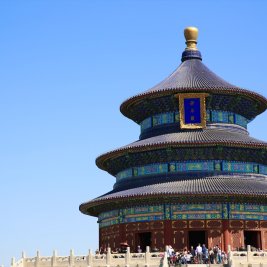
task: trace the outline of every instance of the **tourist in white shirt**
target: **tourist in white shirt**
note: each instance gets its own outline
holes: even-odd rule
[[[198,246],[196,248],[196,253],[199,265],[200,264],[202,263],[202,248],[200,244],[198,244]]]

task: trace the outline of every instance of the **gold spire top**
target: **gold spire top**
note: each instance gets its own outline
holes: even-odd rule
[[[186,40],[186,44],[187,46],[185,50],[198,50],[196,45],[197,43],[198,33],[198,29],[195,27],[188,27],[184,29],[184,35]]]

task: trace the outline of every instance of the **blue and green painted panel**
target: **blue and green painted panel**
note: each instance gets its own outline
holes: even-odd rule
[[[267,166],[261,165],[259,165],[259,173],[263,174],[267,174]]]
[[[147,165],[139,167],[137,167],[133,168],[134,172],[134,176],[139,176],[155,174],[167,173],[168,171],[168,164],[166,163],[158,163],[160,164],[155,164]]]
[[[211,111],[211,122],[224,123],[229,123],[229,116],[233,114],[225,111]]]
[[[127,222],[139,222],[148,221],[163,220],[164,218],[164,205],[154,205],[150,206],[143,206],[128,208],[122,210],[123,215],[125,224]]]
[[[241,126],[246,128],[247,126],[248,120],[242,116],[237,114],[235,114],[235,124],[237,124]]]
[[[172,205],[171,208],[171,214],[172,214],[171,218],[179,220],[180,219],[222,219],[222,205],[220,204],[178,204],[176,205]]]
[[[174,115],[174,119],[176,123],[180,121],[180,113],[179,112],[175,112]]]
[[[117,224],[119,224],[119,220],[117,219],[110,219],[112,220],[107,220],[99,222],[99,224],[100,228],[109,226]]]
[[[234,204],[228,203],[218,204],[214,203],[186,204],[173,204],[168,204],[134,207],[100,213],[98,221],[100,226],[100,228],[122,223],[139,222],[145,222],[161,220],[194,220],[201,219],[205,220],[216,219],[249,220],[267,220],[267,205],[245,204]]]
[[[129,168],[129,169],[124,170],[120,172],[116,175],[117,181],[122,180],[120,179],[124,179],[126,178],[131,177],[133,176],[132,169],[133,168]]]
[[[140,127],[141,125],[141,132],[142,132],[147,129],[152,127],[152,122],[151,117],[149,117],[147,118],[141,122]]]
[[[249,204],[231,204],[230,207],[230,211],[243,212],[266,212],[267,214],[267,206],[263,205]]]
[[[149,221],[164,220],[164,215],[154,215],[152,216],[138,216],[130,217],[126,217],[124,221],[125,223],[136,222],[144,222]]]
[[[163,213],[164,211],[164,205],[155,205],[151,206],[142,206],[127,208],[128,209],[123,209],[123,214],[126,215],[140,214],[155,213]]]
[[[235,162],[227,161],[229,162],[223,161],[222,164],[222,170],[225,171],[230,172],[247,173],[253,173],[254,171],[254,167],[253,163]]]
[[[100,219],[98,220],[101,220],[113,218],[118,216],[119,214],[119,210],[113,210],[111,211],[100,213],[98,218]]]
[[[177,172],[186,171],[213,171],[214,169],[214,165],[213,161],[197,161],[193,162],[190,162],[176,163],[176,170]]]
[[[147,165],[135,167],[124,170],[120,172],[116,175],[117,182],[123,179],[128,179],[132,177],[161,174],[169,173],[190,172],[219,172],[242,173],[250,173],[263,174],[267,175],[267,166],[255,163],[246,162],[228,161],[211,160],[209,161],[186,161],[178,162],[162,163],[158,163]]]
[[[176,204],[178,205],[173,204],[171,208],[172,210],[172,212],[183,211],[183,212],[186,211],[221,211],[221,204]]]
[[[230,204],[229,218],[231,219],[235,219],[254,220],[267,220],[267,207],[266,205],[246,204]]]
[[[216,110],[206,110],[206,121],[212,123],[217,123],[236,124],[245,128],[246,128],[249,121],[244,117],[240,115],[231,112]],[[179,112],[169,112],[167,113],[163,113],[157,114],[147,118],[140,123],[141,129],[141,133],[147,129],[160,125],[175,123],[177,123],[180,121]],[[185,123],[200,123],[200,114],[197,107],[192,108],[189,104],[191,103],[187,104],[188,109],[185,113]]]
[[[98,220],[100,227],[105,227],[120,223],[119,218],[119,210],[111,210],[113,211],[104,212],[99,214]]]
[[[184,213],[180,214],[174,214],[172,217],[173,220],[182,220],[186,219],[190,220],[199,219],[222,219],[222,215],[218,213],[212,213],[206,214],[208,213],[203,213],[195,214],[197,213],[191,214]]]
[[[174,123],[174,113],[161,113],[163,114],[154,115],[152,118],[153,122],[153,126],[155,126],[163,124]]]

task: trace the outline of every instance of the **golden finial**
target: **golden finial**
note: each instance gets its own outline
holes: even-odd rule
[[[197,42],[198,34],[198,29],[195,27],[188,27],[184,29],[184,35],[186,40],[186,44],[187,46],[185,50],[198,50],[196,46]]]

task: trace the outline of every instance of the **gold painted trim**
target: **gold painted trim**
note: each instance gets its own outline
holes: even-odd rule
[[[192,228],[198,229],[197,228],[201,229],[199,228],[205,228],[205,221],[203,220],[190,220],[189,223],[189,228],[193,229]],[[202,224],[202,226],[196,226],[196,227],[191,225],[194,223],[196,223],[197,222]]]
[[[207,211],[184,211],[182,212],[173,212],[174,215],[178,215],[189,214],[187,215],[194,214],[207,214]],[[221,214],[221,212],[219,211],[209,211],[209,214]]]
[[[182,94],[176,94],[175,97],[179,100],[179,104],[180,124],[180,128],[183,129],[202,129],[206,127],[206,101],[205,103],[206,97],[210,94],[204,93],[184,93]],[[187,124],[185,123],[184,104],[184,99],[188,99],[186,98],[200,98],[200,109],[201,123],[195,123]]]
[[[137,214],[133,214],[125,215],[125,218],[133,218],[138,217],[149,216],[160,215],[164,215],[164,213],[162,212],[154,212],[156,213],[151,213]]]

